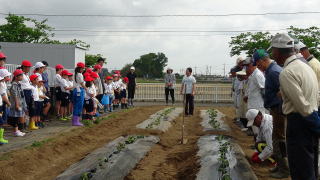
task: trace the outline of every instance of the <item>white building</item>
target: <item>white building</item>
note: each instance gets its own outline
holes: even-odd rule
[[[28,43],[6,42],[0,42],[1,50],[7,57],[7,64],[20,64],[22,60],[26,59],[30,61],[34,64],[36,62],[44,60],[48,62],[50,67],[55,67],[56,64],[61,64],[67,69],[74,69],[75,65],[79,62],[85,62],[85,53],[86,49],[75,45],[55,44],[48,44]]]

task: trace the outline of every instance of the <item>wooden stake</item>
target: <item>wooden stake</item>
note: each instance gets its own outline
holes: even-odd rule
[[[185,103],[186,99],[186,85],[184,85],[184,89],[183,100],[183,114],[182,129],[181,144],[187,144],[187,142],[188,140],[184,138],[184,131],[185,123],[184,125],[185,119],[185,107],[186,101]]]

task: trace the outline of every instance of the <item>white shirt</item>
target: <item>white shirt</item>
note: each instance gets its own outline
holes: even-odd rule
[[[70,91],[65,89],[66,88],[70,87],[69,86],[69,84],[66,79],[62,78],[64,79],[61,79],[60,84],[61,91],[66,93],[70,93]]]
[[[185,90],[186,94],[192,94],[192,90],[193,86],[196,82],[196,80],[193,75],[187,76],[185,75],[182,80],[182,85],[183,83],[186,88]]]
[[[248,86],[246,95],[248,96],[248,109],[260,109],[258,110],[264,109],[263,90],[264,92],[265,82],[265,78],[262,72],[257,68],[256,68],[254,72],[249,76],[248,81]]]
[[[23,90],[31,90],[32,88],[32,86],[29,78],[24,72],[23,77],[24,78],[20,81],[21,87]]]
[[[282,95],[283,103],[282,109],[284,114],[299,113],[303,116],[309,115],[314,111],[318,111],[318,89],[319,91],[318,81],[316,75],[310,66],[304,63],[300,60],[297,60],[297,58],[294,54],[293,56],[289,57],[285,62],[283,71],[280,74],[280,90]]]
[[[84,83],[84,79],[82,74],[81,73],[77,73],[76,78],[75,85],[74,83],[76,90],[77,88],[77,92],[79,92],[81,87],[83,86],[80,84]]]
[[[42,81],[42,75],[39,73],[34,73],[38,76],[38,80],[41,81]]]
[[[96,91],[94,86],[92,84],[92,86],[87,88],[85,95],[85,99],[87,100],[91,99],[91,96],[89,95],[93,95],[97,92],[94,91]]]
[[[108,84],[104,83],[105,89],[105,94],[110,94],[108,95],[113,94],[114,94],[114,88],[112,83]]]
[[[266,142],[267,146],[264,149],[259,155],[259,158],[263,161],[268,158],[273,154],[272,136],[273,128],[273,118],[271,115],[265,114],[264,115],[263,119],[261,123],[260,130],[256,139],[256,142],[260,142],[262,141]]]
[[[5,96],[3,95],[7,96],[7,90],[6,83],[5,82],[1,82],[0,85],[0,106],[4,105],[3,104],[2,96]]]
[[[113,84],[114,89],[117,89],[121,87],[120,84],[121,84],[120,80],[118,81],[114,81]]]
[[[123,90],[127,89],[127,85],[126,84],[122,82],[120,86],[120,89]]]
[[[60,87],[60,85],[62,78],[60,74],[56,74],[55,83],[55,87]]]
[[[68,86],[69,87],[73,87],[74,85],[74,84],[73,80],[67,80]]]
[[[34,86],[30,86],[32,87],[31,92],[32,90],[32,96],[34,101],[39,101],[40,100],[39,96],[39,92],[38,87]]]
[[[39,93],[39,102],[40,100],[41,102],[45,100],[41,98],[40,97],[41,96],[45,96],[44,91],[44,87],[42,86],[37,88]]]

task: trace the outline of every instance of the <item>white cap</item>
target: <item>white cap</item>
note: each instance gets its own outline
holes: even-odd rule
[[[300,41],[298,43],[294,45],[295,50],[300,51],[300,49],[304,48],[307,46],[305,44]]]
[[[9,76],[11,76],[11,73],[6,69],[0,69],[0,77],[3,78]]]
[[[271,41],[271,45],[268,49],[268,50],[272,48],[272,47],[279,48],[294,48],[294,39],[287,34],[283,33],[279,34],[277,34],[273,37]]]
[[[247,70],[243,69],[240,71],[236,72],[236,75],[241,75],[245,76],[246,75],[246,71]]]
[[[246,114],[246,118],[248,119],[247,127],[251,127],[254,123],[254,121],[259,112],[259,110],[255,109],[249,109]]]
[[[244,61],[246,59],[241,58],[243,57],[238,57],[236,61],[237,65],[238,64]]]
[[[135,70],[135,67],[133,66],[129,69],[131,70]]]
[[[34,67],[37,68],[45,67],[45,65],[41,62],[37,62],[37,64],[36,62]]]

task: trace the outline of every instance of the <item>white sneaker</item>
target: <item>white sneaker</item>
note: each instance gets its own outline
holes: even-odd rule
[[[17,131],[13,134],[17,137],[21,137],[25,136],[25,133],[24,133],[20,131]]]
[[[247,128],[242,128],[241,131],[243,132],[245,132],[249,129]]]

